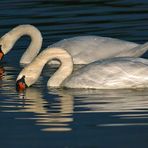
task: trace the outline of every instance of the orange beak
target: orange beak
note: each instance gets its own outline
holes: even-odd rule
[[[25,83],[21,82],[18,82],[17,88],[18,86],[18,91],[24,91],[26,88]]]
[[[21,79],[16,82],[16,90],[20,92],[24,91],[27,87],[26,83],[25,82],[25,77],[24,75]]]
[[[0,62],[4,56],[4,54],[0,49]]]

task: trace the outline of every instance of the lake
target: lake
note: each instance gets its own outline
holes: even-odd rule
[[[25,148],[29,147],[34,148],[115,148],[148,148],[148,89],[136,90],[83,90],[61,89],[50,89],[46,87],[47,81],[56,69],[47,66],[45,67],[37,83],[22,93],[18,93],[15,88],[15,81],[18,74],[22,68],[19,64],[20,58],[30,42],[30,38],[25,36],[18,40],[12,50],[4,58],[0,66],[0,142],[0,148]],[[38,0],[1,0],[0,5],[1,9],[0,14],[0,36],[2,36],[16,26],[20,24],[30,24],[34,25],[42,32],[43,40],[42,50],[46,47],[62,39],[82,35],[94,35],[117,38],[142,44],[148,41],[148,1],[144,0],[95,0],[56,0],[52,1]],[[148,58],[148,52],[141,57]]]

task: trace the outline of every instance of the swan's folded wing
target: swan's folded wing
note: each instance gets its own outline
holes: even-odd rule
[[[83,88],[102,89],[108,89],[133,88],[144,87],[148,87],[148,64],[147,60],[130,58],[113,58],[115,59],[106,60],[92,63],[79,70],[73,74],[64,82],[64,86],[72,88]]]

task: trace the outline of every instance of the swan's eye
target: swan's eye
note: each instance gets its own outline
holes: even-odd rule
[[[2,46],[0,44],[0,60],[2,60],[4,56],[4,54],[1,48]]]

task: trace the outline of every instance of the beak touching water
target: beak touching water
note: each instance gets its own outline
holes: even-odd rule
[[[24,91],[27,87],[26,83],[25,82],[25,76],[24,76],[16,82],[16,90],[20,92],[20,91]]]

